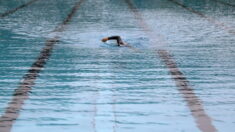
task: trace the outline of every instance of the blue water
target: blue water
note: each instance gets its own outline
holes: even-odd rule
[[[169,1],[161,0],[131,0],[142,14],[143,19],[151,30],[147,31],[138,25],[138,21],[133,14],[124,0],[85,0],[70,23],[66,27],[65,31],[59,33],[60,41],[55,45],[52,55],[38,77],[32,90],[22,109],[18,118],[13,125],[12,132],[24,132],[28,131],[39,132],[43,131],[70,132],[80,131],[85,132],[151,132],[155,131],[166,132],[200,132],[190,110],[179,91],[167,68],[155,51],[159,49],[165,49],[172,54],[179,68],[187,78],[197,95],[201,99],[205,111],[212,120],[212,124],[220,132],[230,132],[235,130],[235,95],[235,35],[203,18],[184,9]],[[35,61],[45,44],[46,40],[54,35],[53,31],[58,24],[62,22],[77,0],[40,0],[27,7],[23,8],[8,16],[0,19],[0,114],[3,114],[14,91],[30,67]],[[230,30],[235,30],[235,8],[224,5],[211,0],[199,0],[195,1],[183,0],[178,1],[228,26]],[[119,35],[138,51],[127,47],[116,47],[114,40],[103,44],[100,39],[112,35]],[[27,0],[0,0],[0,14],[27,2]],[[234,4],[234,0],[222,0]]]

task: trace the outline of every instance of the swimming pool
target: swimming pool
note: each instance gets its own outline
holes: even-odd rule
[[[173,132],[190,131],[194,132],[203,131],[210,131],[229,132],[235,130],[235,120],[233,116],[235,112],[235,67],[235,49],[234,45],[235,39],[234,15],[235,11],[233,0],[224,0],[220,2],[213,0],[188,1],[184,0],[149,0],[145,1],[137,0],[50,0],[40,0],[34,1],[26,6],[22,6],[31,0],[9,1],[0,1],[0,14],[19,7],[23,7],[0,19],[0,55],[0,73],[0,114],[5,115],[0,118],[0,131],[24,132],[29,131],[42,131],[73,132],[77,131],[88,132],[92,131],[96,132],[131,132],[156,131]],[[117,47],[114,42],[102,43],[99,39],[112,35],[119,35],[133,48],[123,47]]]

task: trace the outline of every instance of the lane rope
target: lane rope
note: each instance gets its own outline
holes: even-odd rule
[[[235,35],[235,31],[231,28],[227,26],[223,23],[218,21],[211,17],[207,16],[204,14],[200,12],[195,10],[192,8],[187,6],[182,3],[181,3],[176,0],[167,0],[187,10],[188,11],[193,13],[201,17],[202,18],[206,19],[207,21],[224,30],[231,34]]]
[[[4,13],[0,14],[0,18],[1,18],[5,17],[14,13],[20,9],[21,9],[30,5],[39,0],[32,0],[24,4],[20,5],[20,6],[13,9],[9,10]]]
[[[207,115],[203,107],[202,101],[197,97],[193,89],[190,85],[188,80],[187,79],[179,69],[173,58],[168,51],[164,50],[157,50],[157,53],[163,61],[169,70],[170,73],[173,80],[175,81],[176,85],[179,89],[178,88],[179,91],[182,95],[187,104],[188,108],[189,108],[192,115],[196,121],[197,127],[203,132],[215,132],[217,131],[215,127],[213,126],[211,118]],[[125,0],[128,6],[134,14],[139,22],[140,26],[144,28],[145,29],[150,30],[150,27],[147,25],[138,9],[135,7],[131,1],[132,0]],[[152,36],[153,35],[148,32],[145,33]]]
[[[23,79],[16,90],[15,91],[12,98],[3,114],[0,118],[0,132],[10,132],[15,121],[19,116],[21,110],[25,101],[29,98],[29,94],[31,91],[39,74],[44,67],[46,63],[51,55],[55,44],[59,41],[59,36],[52,37],[54,38],[49,39],[45,42],[45,46],[42,50],[38,58],[37,59],[32,65],[28,71],[23,77]],[[81,4],[81,3],[86,0],[81,0],[75,4],[71,11],[63,22],[63,23],[58,26],[54,31],[62,31],[65,29],[65,25],[67,25],[71,20],[74,15],[79,8]]]

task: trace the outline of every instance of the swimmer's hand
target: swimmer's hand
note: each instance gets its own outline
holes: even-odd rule
[[[100,41],[105,42],[109,39],[108,38],[104,38]]]

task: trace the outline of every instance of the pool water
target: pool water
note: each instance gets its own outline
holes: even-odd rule
[[[73,7],[80,0],[39,0],[7,16],[0,19],[0,114],[3,115],[13,96],[14,92],[19,86],[26,74],[39,55],[48,39],[58,36],[59,40],[53,48],[51,55],[35,81],[33,86],[29,93],[29,98],[25,100],[21,110],[11,129],[12,132],[24,132],[28,131],[39,132],[47,132],[51,131],[62,132],[151,132],[155,131],[164,132],[197,132],[204,131],[198,126],[197,117],[192,115],[191,109],[180,91],[167,66],[157,52],[157,50],[164,50],[171,54],[179,69],[187,79],[195,94],[200,101],[206,114],[211,120],[212,125],[218,132],[231,132],[235,130],[235,86],[235,33],[235,8],[218,2],[221,1],[235,5],[235,0],[199,0],[195,1],[185,0],[176,0],[190,9],[202,13],[206,18],[181,7],[170,0],[130,0],[134,6],[133,11],[125,0],[84,0],[62,32],[53,32],[56,27],[63,22]],[[0,2],[0,14],[20,6],[30,0],[5,0]],[[132,47],[118,47],[114,40],[103,44],[100,40],[106,36],[119,35]]]

